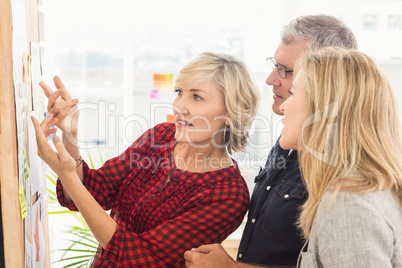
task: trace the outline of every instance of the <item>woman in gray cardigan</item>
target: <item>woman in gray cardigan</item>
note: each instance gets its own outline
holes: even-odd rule
[[[283,149],[297,149],[300,155],[300,163],[302,172],[309,194],[308,200],[302,208],[299,224],[307,241],[299,257],[298,267],[402,267],[402,140],[401,123],[396,100],[388,81],[374,61],[362,53],[335,48],[330,48],[304,55],[297,65],[290,97],[280,107],[284,114],[283,122],[284,126],[280,143]]]

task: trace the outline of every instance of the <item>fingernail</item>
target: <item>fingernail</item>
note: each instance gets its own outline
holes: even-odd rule
[[[78,103],[80,101],[77,99],[73,99],[72,102],[74,103]]]

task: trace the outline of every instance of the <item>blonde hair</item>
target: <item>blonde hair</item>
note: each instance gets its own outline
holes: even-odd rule
[[[339,48],[326,48],[318,51],[305,54],[296,65],[295,72],[301,71],[305,74],[306,104],[305,125],[302,135],[302,145],[303,151],[299,153],[302,174],[306,184],[309,195],[308,199],[302,208],[299,224],[307,239],[319,203],[326,190],[334,191],[333,201],[339,191],[349,191],[363,193],[391,189],[402,205],[402,154],[401,125],[397,102],[387,78],[370,57],[358,51],[349,51]]]
[[[245,64],[236,57],[222,53],[204,52],[190,62],[180,71],[176,81],[176,86],[182,87],[195,85],[199,83],[211,81],[218,85],[224,98],[224,104],[226,109],[229,114],[229,130],[225,134],[225,144],[227,144],[227,149],[230,154],[233,151],[244,151],[248,141],[249,131],[253,120],[258,110],[259,96],[259,92]]]

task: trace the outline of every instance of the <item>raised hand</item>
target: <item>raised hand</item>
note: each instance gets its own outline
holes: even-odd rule
[[[47,109],[49,113],[53,114],[54,117],[58,119],[57,127],[64,132],[72,134],[76,136],[77,132],[78,120],[79,114],[77,108],[78,99],[73,99],[65,88],[65,87],[60,77],[56,76],[54,78],[54,83],[57,89],[58,90],[54,91],[44,82],[39,83],[48,99],[48,104]]]
[[[63,144],[58,136],[56,134],[53,138],[53,142],[57,150],[57,152],[53,150],[51,146],[48,142],[47,137],[49,134],[54,133],[54,130],[50,129],[51,125],[57,124],[58,120],[52,114],[48,114],[50,115],[44,119],[40,125],[38,121],[35,117],[31,117],[35,130],[36,137],[38,149],[38,154],[40,158],[44,160],[55,173],[60,177],[62,177],[71,174],[76,174],[76,165],[75,161],[66,150]]]

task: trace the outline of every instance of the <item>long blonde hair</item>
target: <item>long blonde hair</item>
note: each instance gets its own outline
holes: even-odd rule
[[[341,48],[326,48],[321,50],[305,54],[296,65],[295,72],[302,70],[305,75],[306,95],[306,119],[302,135],[303,152],[299,152],[302,174],[306,184],[309,195],[308,199],[302,208],[299,223],[306,239],[308,238],[311,226],[317,210],[318,205],[325,192],[329,190],[334,192],[334,198],[339,191],[348,191],[364,193],[391,189],[402,205],[402,167],[401,163],[402,155],[401,124],[397,103],[391,87],[387,79],[381,70],[369,56],[357,51],[348,51]]]

